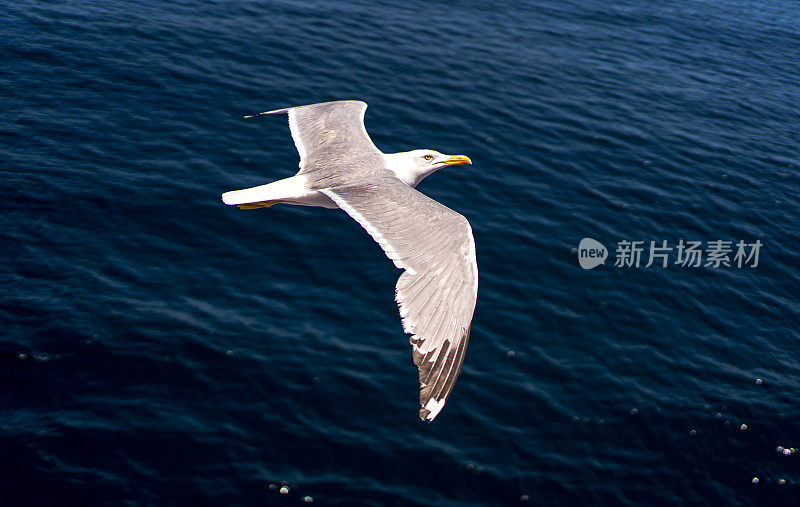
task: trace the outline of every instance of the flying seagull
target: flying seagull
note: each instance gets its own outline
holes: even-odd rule
[[[391,154],[382,153],[371,141],[363,122],[367,104],[360,101],[336,101],[281,109],[252,115],[245,118],[287,113],[292,137],[300,156],[299,172],[294,176],[261,186],[223,193],[223,203],[245,209],[256,209],[280,203],[342,209],[371,235],[397,267],[404,270],[396,285],[396,297],[404,331],[411,335],[413,360],[419,371],[421,420],[432,421],[444,406],[462,366],[477,298],[478,274],[473,234],[467,218],[414,189],[422,179],[441,168],[453,165],[471,164],[471,159],[462,155],[445,155],[433,150],[423,149]]]

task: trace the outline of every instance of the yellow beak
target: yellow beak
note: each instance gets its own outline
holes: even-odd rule
[[[450,155],[444,162],[445,166],[455,165],[459,165],[472,164],[472,163],[469,157],[462,155]]]

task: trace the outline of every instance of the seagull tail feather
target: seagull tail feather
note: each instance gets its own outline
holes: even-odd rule
[[[253,209],[267,207],[280,202],[290,201],[293,199],[303,195],[306,191],[304,185],[305,178],[301,176],[295,176],[267,184],[245,189],[226,192],[222,194],[222,201],[228,205],[235,205],[242,209]]]

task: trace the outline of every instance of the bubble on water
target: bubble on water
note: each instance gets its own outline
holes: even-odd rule
[[[789,455],[793,452],[789,449],[784,449],[783,452],[784,455]]]
[[[718,412],[718,413],[715,414],[715,418],[717,419],[721,419],[722,418],[722,414]]]
[[[23,353],[19,353],[17,356],[18,359],[23,360],[27,359],[27,354]]]
[[[697,433],[696,430],[692,429],[689,433],[689,435],[693,437],[694,435],[695,437]]]
[[[630,414],[632,415],[636,415],[638,414],[638,410],[637,408],[633,408],[630,410]]]
[[[525,502],[529,501],[529,495],[525,494],[524,494],[520,496],[520,501]]]
[[[784,448],[780,445],[776,447],[776,452],[780,452],[779,453],[783,452]]]
[[[779,479],[777,483],[782,485],[786,483],[786,480],[784,479]]]
[[[234,352],[231,350],[226,350],[225,355],[229,357],[230,357],[234,355]]]
[[[289,489],[287,486],[282,486],[280,489],[280,493],[283,494],[288,494],[290,490]]]
[[[268,487],[269,490],[275,490],[277,489],[277,485],[270,483]]]
[[[740,427],[740,430],[743,431],[747,430],[747,426],[746,424],[742,424]]]
[[[760,480],[756,477],[753,477],[752,482],[753,484],[757,484],[759,481]]]
[[[506,355],[509,358],[514,358],[516,354],[515,353],[514,351],[508,351]]]
[[[314,501],[312,497],[310,496],[304,496],[302,500],[306,503],[311,503]]]
[[[761,385],[763,381],[762,380],[761,378],[757,378],[755,381],[755,382],[757,385]]]
[[[580,420],[578,416],[576,416],[572,418],[572,421],[576,423]]]

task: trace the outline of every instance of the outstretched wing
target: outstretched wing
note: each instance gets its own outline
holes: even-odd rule
[[[341,208],[366,229],[397,267],[405,269],[396,286],[396,296],[405,332],[411,335],[414,362],[419,368],[421,419],[432,421],[440,411],[453,388],[464,358],[477,296],[478,276],[474,241],[471,228],[466,218],[405,184],[395,177],[386,175],[369,182],[321,190]]]
[[[252,117],[288,113],[290,131],[300,157],[300,174],[316,169],[320,164],[326,167],[334,166],[337,161],[346,161],[381,153],[372,142],[364,127],[364,115],[368,104],[361,101],[334,101],[269,111],[246,117]]]

